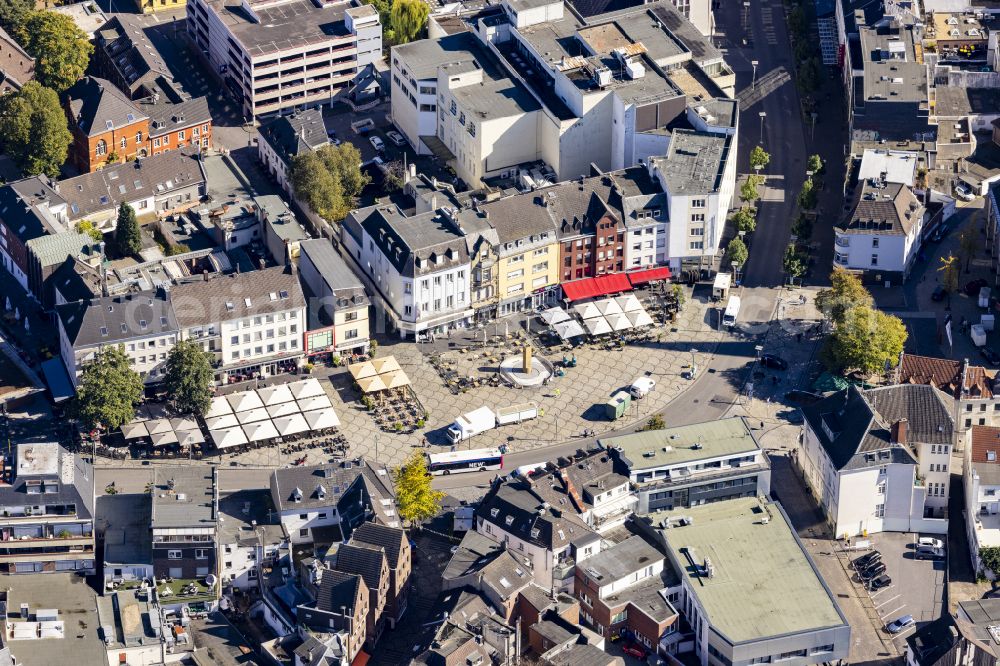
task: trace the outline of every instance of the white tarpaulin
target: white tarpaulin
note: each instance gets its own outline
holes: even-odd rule
[[[234,427],[238,427],[239,423],[236,416],[232,414],[226,415],[206,420],[206,425],[209,430],[216,430]]]
[[[223,449],[244,444],[246,444],[247,440],[245,435],[239,427],[217,430],[211,430],[210,435],[217,449]]]
[[[318,410],[302,414],[312,430],[318,430],[340,426],[339,420],[332,408]]]
[[[243,425],[243,429],[248,441],[252,442],[265,440],[274,438],[279,436],[278,431],[270,420]]]
[[[177,433],[172,430],[160,433],[151,436],[151,440],[154,447],[157,447],[179,442],[178,441]]]
[[[611,326],[604,317],[596,317],[594,318],[584,319],[583,324],[591,335],[595,336],[604,335],[612,332],[613,330]]]
[[[190,417],[177,417],[169,420],[174,431],[186,431],[195,430],[199,427],[194,418]]]
[[[569,320],[554,325],[553,328],[559,337],[564,340],[587,334],[582,326],[576,320]]]
[[[244,391],[228,395],[227,398],[234,412],[241,412],[263,407],[263,403],[255,391]]]
[[[647,326],[653,325],[654,322],[650,315],[644,310],[639,310],[637,311],[632,311],[626,312],[626,315],[633,326],[637,328]]]
[[[287,385],[280,385],[278,386],[265,387],[257,390],[258,395],[261,399],[265,406],[271,406],[291,401],[293,398],[292,392]]]
[[[560,323],[570,319],[569,314],[564,310],[558,307],[552,307],[541,313],[541,319],[547,324],[552,325]]]
[[[308,379],[292,383],[288,385],[295,399],[300,400],[306,398],[324,394],[324,391],[318,380],[314,378],[308,378]]]
[[[595,304],[603,315],[608,316],[622,313],[623,311],[621,307],[614,298],[609,298],[604,300],[598,301]]]
[[[173,430],[168,419],[162,418],[151,421],[145,423],[147,432],[151,435],[167,432]]]
[[[330,399],[325,395],[320,396],[316,396],[298,401],[299,411],[304,412],[327,408],[332,406]]]
[[[192,430],[188,431],[177,432],[179,444],[184,447],[188,447],[193,444],[205,442],[205,438],[201,430]]]
[[[241,425],[259,421],[268,420],[270,418],[265,408],[261,407],[261,408],[243,412],[239,412],[235,415]]]
[[[273,423],[280,436],[284,436],[293,435],[298,433],[307,431],[310,429],[308,424],[304,417],[297,413],[292,415],[274,418]]]
[[[602,314],[595,303],[591,302],[592,303],[585,303],[574,306],[574,311],[584,320],[602,316]]]
[[[277,417],[286,416],[297,414],[300,412],[298,405],[294,400],[290,402],[284,403],[267,407],[266,410],[272,419]]]
[[[212,398],[210,407],[204,415],[206,419],[219,417],[232,413],[232,409],[226,397],[224,396],[217,396]]]

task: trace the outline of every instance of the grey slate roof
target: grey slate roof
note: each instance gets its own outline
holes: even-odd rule
[[[136,17],[130,14],[116,14],[95,33],[96,48],[103,49],[109,61],[129,87],[128,96],[135,98],[142,86],[149,88],[155,87],[152,82],[159,77],[172,78],[172,74],[162,57],[145,34]]]
[[[336,251],[328,239],[322,238],[303,240],[300,244],[300,253],[305,254],[334,294],[347,298],[362,297],[363,302],[367,301],[364,285],[340,254]]]
[[[607,585],[620,580],[656,562],[664,559],[665,555],[648,543],[642,537],[635,535],[585,560],[581,565],[588,575],[597,580],[600,586]]]
[[[362,543],[356,543],[352,542],[340,545],[336,554],[336,569],[341,572],[359,575],[364,581],[366,586],[373,590],[379,590],[383,564],[386,563],[385,551],[380,547]]]
[[[185,128],[198,126],[213,122],[206,97],[198,97],[173,103],[164,100],[154,103],[139,104],[139,109],[150,118],[149,137],[154,138]]]
[[[162,292],[139,292],[65,304],[56,307],[57,315],[71,345],[77,348],[111,344],[121,341],[176,332],[178,327],[171,305]]]
[[[94,77],[85,77],[69,88],[66,93],[73,123],[88,137],[99,135],[111,129],[121,129],[138,121],[148,118],[126,95],[105,79]]]
[[[504,547],[499,543],[474,530],[469,530],[463,537],[457,549],[452,555],[442,574],[442,579],[446,581],[454,580],[479,573],[486,566],[495,559],[504,551]]]
[[[938,389],[925,385],[895,385],[863,392],[853,385],[802,409],[807,423],[829,456],[836,470],[854,469],[896,463],[915,464],[915,458],[906,446],[891,443],[890,429],[895,422],[907,419],[907,442],[949,444],[951,440],[954,424]]]
[[[328,133],[321,109],[315,108],[301,111],[291,115],[279,116],[261,126],[258,133],[261,139],[265,140],[286,164],[297,155],[313,151],[320,147],[329,143]]]
[[[220,544],[234,543],[243,546],[258,544],[258,532],[264,544],[278,544],[284,540],[284,533],[276,514],[273,510],[269,491],[265,489],[252,488],[227,493],[219,498],[218,540]]]
[[[258,315],[288,311],[305,307],[305,301],[297,276],[282,266],[247,273],[215,274],[209,275],[207,280],[199,279],[180,284],[171,290],[171,299],[177,318],[178,325],[182,328],[201,325],[210,322],[228,321]]]
[[[323,569],[321,579],[316,594],[314,607],[319,610],[340,614],[342,607],[347,607],[349,616],[354,608],[358,598],[360,586],[364,583],[360,576],[331,569]]]
[[[558,550],[579,539],[593,537],[596,533],[578,518],[571,503],[557,507],[551,505],[534,492],[528,484],[521,480],[497,480],[476,509],[476,516],[495,525],[501,530],[517,535],[520,539],[540,546],[548,550]]]
[[[909,235],[915,225],[919,223],[924,213],[924,207],[907,185],[896,183],[883,183],[874,185],[866,181],[859,190],[852,212],[838,225],[841,230],[850,233],[893,235]]]
[[[4,55],[8,57],[0,59],[0,89],[9,86],[15,90],[22,88],[24,84],[34,78],[35,61],[10,34],[0,27],[0,56]]]
[[[215,527],[217,522],[215,468],[177,466],[175,467],[159,467],[154,470],[151,525],[153,529],[188,527]]]
[[[532,583],[533,578],[530,566],[525,562],[520,561],[514,552],[505,550],[481,570],[481,583],[490,587],[500,599],[508,599],[516,595],[519,591]]]
[[[559,652],[546,660],[552,666],[617,666],[624,663],[621,657],[617,657],[604,651],[593,645],[587,644],[575,644],[570,649]]]
[[[351,537],[352,543],[363,543],[383,547],[390,569],[398,568],[403,543],[407,538],[406,532],[400,528],[395,528],[372,522],[366,522],[354,529]]]
[[[163,197],[177,190],[196,186],[204,188],[205,176],[195,148],[189,147],[181,150],[172,150],[139,160],[119,164],[61,181],[58,185],[58,191],[69,206],[67,213],[70,219],[80,219],[97,212],[117,208],[122,202],[130,204],[152,196]]]
[[[15,181],[0,187],[0,223],[4,224],[10,232],[24,243],[34,238],[48,234],[60,233],[66,230],[53,216],[41,214],[40,209],[60,207],[66,203],[59,194],[52,181],[42,175]]]
[[[394,491],[390,474],[385,466],[364,461],[344,461],[324,465],[283,468],[275,470],[272,476],[272,497],[279,512],[332,506],[357,483],[363,483],[372,497],[388,499],[394,498]],[[296,502],[292,499],[297,488],[301,493],[301,500]],[[321,499],[316,489],[322,485],[324,495]]]

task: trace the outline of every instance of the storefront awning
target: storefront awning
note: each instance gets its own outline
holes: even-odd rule
[[[630,281],[633,286],[659,280],[667,280],[671,278],[671,272],[669,267],[664,266],[654,268],[630,272],[627,274]]]
[[[626,275],[614,273],[565,283],[561,285],[566,299],[572,301],[624,292],[632,290],[632,285]]]

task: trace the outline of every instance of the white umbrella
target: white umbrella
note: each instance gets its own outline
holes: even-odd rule
[[[151,439],[153,446],[157,447],[169,444],[176,443],[178,439],[176,432],[171,430],[165,432],[152,435]]]
[[[302,414],[312,430],[319,430],[332,427],[336,427],[340,425],[339,419],[332,408],[318,410]]]
[[[217,430],[211,430],[210,435],[217,449],[223,449],[248,443],[246,437],[240,427]]]
[[[14,316],[16,321],[20,321],[21,317],[19,309],[19,306],[15,308]]]
[[[602,314],[606,316],[617,314],[621,314],[623,311],[621,307],[613,297],[596,302],[595,304]]]
[[[608,323],[614,331],[620,331],[630,329],[632,326],[631,322],[625,314],[620,313],[606,316]]]
[[[232,414],[227,414],[221,416],[206,420],[206,425],[209,430],[219,430],[238,426],[239,422],[236,416]]]
[[[270,418],[265,408],[259,408],[243,412],[239,412],[235,415],[241,425],[259,421],[268,420]]]
[[[244,432],[249,442],[261,441],[274,438],[280,435],[271,421],[262,421],[249,424],[243,426]]]
[[[211,399],[211,404],[204,416],[206,419],[218,417],[233,413],[230,404],[225,396],[216,396]]]
[[[153,435],[162,433],[173,430],[168,419],[160,418],[146,423],[146,428],[149,435]]]
[[[597,307],[595,303],[591,302],[589,303],[584,303],[574,306],[574,310],[583,320],[601,316],[601,312]]]
[[[613,330],[611,326],[604,317],[596,317],[583,320],[583,324],[591,335],[595,336],[604,335],[612,332]]]
[[[282,436],[292,435],[302,432],[308,431],[309,427],[308,423],[302,414],[297,413],[291,415],[274,418],[273,423],[278,432]]]
[[[654,322],[650,315],[643,309],[636,311],[630,311],[625,313],[631,322],[633,326],[637,328],[647,326],[653,325]]]
[[[266,410],[270,417],[273,418],[292,415],[300,412],[299,406],[296,402],[293,401],[267,407]]]
[[[319,409],[327,408],[332,406],[330,399],[325,395],[317,396],[298,401],[299,410],[302,412],[313,411]]]
[[[324,394],[324,391],[318,380],[313,377],[308,379],[293,383],[288,385],[295,399],[300,400],[306,398]]]
[[[616,297],[615,300],[621,308],[626,313],[643,309],[639,299],[633,294],[630,294],[622,296]]]
[[[558,307],[551,307],[540,314],[541,318],[546,324],[553,325],[565,321],[570,318],[569,314],[564,310]]]
[[[175,431],[183,431],[198,430],[198,423],[192,418],[188,417],[179,417],[170,419],[171,428]]]
[[[559,337],[564,340],[583,335],[587,332],[583,328],[576,320],[570,320],[556,324],[553,328]]]
[[[199,430],[191,430],[187,431],[182,431],[177,433],[178,437],[178,441],[182,446],[187,447],[195,443],[201,443],[205,442],[204,434]]]
[[[288,386],[283,384],[283,385],[274,386],[262,388],[257,390],[258,395],[261,399],[265,406],[269,406],[287,402],[293,400],[293,395]]]
[[[140,421],[123,425],[121,429],[124,439],[129,440],[142,438],[148,436],[148,432],[145,426],[145,422]]]
[[[227,398],[234,412],[241,412],[263,407],[264,405],[260,398],[255,391],[244,391],[228,395]]]
[[[6,298],[6,306],[5,308],[8,312],[11,308],[11,301],[9,296],[7,297]]]

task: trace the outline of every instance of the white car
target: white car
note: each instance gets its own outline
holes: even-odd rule
[[[406,142],[403,136],[399,132],[392,130],[386,133],[387,138],[394,144],[399,147],[403,146]]]
[[[377,136],[373,136],[369,138],[371,144],[377,151],[381,152],[385,149],[385,145],[381,138]]]
[[[944,549],[944,542],[940,539],[929,537],[921,537],[918,541],[918,546],[927,546],[933,548],[940,549]]]
[[[971,189],[967,184],[963,183],[956,184],[954,189],[957,196],[964,201],[972,201],[975,197]]]

